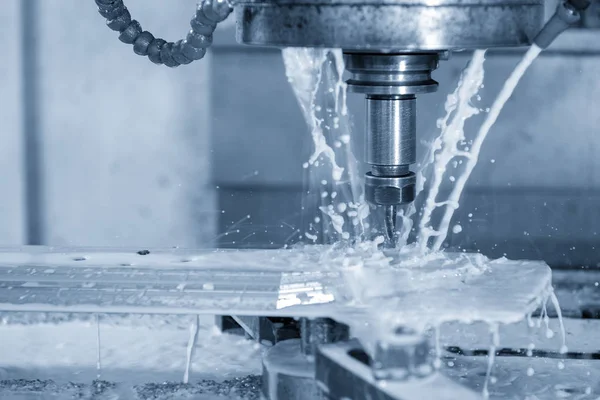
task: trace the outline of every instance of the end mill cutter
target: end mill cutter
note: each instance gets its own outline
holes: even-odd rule
[[[370,204],[385,207],[385,232],[389,243],[394,244],[396,233],[396,217],[399,206],[414,201],[416,194],[416,176],[410,169],[410,165],[416,163],[416,95],[436,91],[438,84],[431,77],[431,72],[437,68],[441,53],[437,52],[425,53],[353,53],[347,52],[345,56],[346,67],[352,77],[347,82],[351,91],[366,94],[367,127],[366,131],[366,162],[371,166],[365,177],[365,198]]]

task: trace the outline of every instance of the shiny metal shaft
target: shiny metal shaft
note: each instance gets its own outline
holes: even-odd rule
[[[392,172],[402,166],[407,166],[416,162],[416,96],[368,96],[367,101],[367,149],[366,162],[377,168],[386,167]],[[400,176],[396,173],[375,173],[375,175],[384,175]]]

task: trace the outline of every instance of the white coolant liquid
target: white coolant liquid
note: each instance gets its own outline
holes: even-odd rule
[[[318,162],[321,157],[326,157],[331,166],[331,177],[336,182],[341,180],[344,169],[338,165],[334,150],[328,143],[324,134],[322,125],[315,112],[318,106],[318,99],[316,95],[323,75],[322,66],[327,58],[328,50],[315,48],[300,48],[296,49],[284,49],[282,53],[287,72],[288,80],[294,89],[295,94],[304,116],[309,126],[314,144],[314,151],[308,161],[308,165],[313,165]]]
[[[447,110],[456,111],[451,123],[447,125],[448,115],[441,122],[442,131],[439,138],[434,142],[434,146],[441,146],[441,150],[435,148],[434,179],[430,187],[430,193],[426,201],[420,226],[420,234],[419,241],[422,251],[428,246],[429,238],[435,237],[431,248],[434,252],[440,250],[447,236],[451,220],[455,211],[459,206],[459,201],[467,181],[477,163],[482,144],[496,121],[505,104],[511,96],[520,80],[531,64],[541,52],[541,48],[533,44],[508,78],[492,105],[483,123],[471,143],[461,150],[457,150],[457,144],[465,140],[464,133],[464,120],[477,113],[476,109],[469,105],[471,99],[477,92],[483,79],[483,52],[475,52],[472,62],[459,86],[458,93],[461,85],[465,87],[465,95],[461,98],[460,93],[457,100],[459,105],[464,102],[462,109],[458,106],[452,107],[452,101],[447,102]],[[453,179],[453,187],[447,199],[441,200],[436,199],[442,179],[451,161],[456,157],[465,159],[465,166],[461,174]],[[435,208],[440,206],[445,206],[442,218],[437,229],[432,229],[429,225],[431,214]],[[475,85],[479,78],[481,78],[479,85]]]
[[[342,240],[359,239],[364,235],[366,219],[369,214],[369,208],[363,199],[362,179],[358,170],[358,164],[352,152],[350,124],[346,103],[347,86],[343,80],[344,64],[342,52],[338,49],[288,48],[282,51],[287,76],[310,130],[314,149],[309,159],[303,166],[310,174],[308,194],[318,190],[320,215],[315,218],[315,222],[303,236],[315,243],[321,233],[319,227],[327,220],[334,233],[323,240],[326,244]]]
[[[184,375],[183,379],[183,383],[185,384],[189,383],[189,379],[190,375],[192,360],[193,360],[198,341],[198,336],[200,323],[199,316],[197,315],[193,317],[193,320],[190,325],[189,330],[190,334],[186,350],[186,363]]]
[[[444,235],[444,233],[431,227],[431,217],[434,210],[439,207],[454,209],[458,208],[458,202],[451,199],[438,201],[438,195],[445,175],[453,160],[458,157],[470,157],[469,152],[459,148],[459,144],[465,141],[464,125],[467,120],[480,112],[479,108],[472,105],[472,100],[478,93],[483,84],[484,72],[485,51],[479,50],[474,53],[472,60],[462,74],[457,87],[453,93],[448,95],[445,105],[446,115],[437,121],[440,134],[432,143],[428,154],[429,158],[423,166],[424,169],[432,165],[431,172],[432,177],[429,183],[429,191],[423,209],[419,225],[419,235],[418,240],[421,251],[425,251],[428,247],[430,238]],[[425,176],[421,171],[420,176],[422,183],[418,188],[420,193],[427,181]]]
[[[565,354],[568,350],[566,343],[566,333],[562,313],[558,299],[553,291],[550,295],[550,299],[557,314],[557,318],[559,322],[559,324],[561,335],[562,345],[560,349],[560,353]]]
[[[496,351],[499,345],[500,338],[499,337],[499,328],[498,324],[490,324],[491,338],[491,344],[488,353],[488,364],[486,372],[486,376],[483,389],[483,395],[485,399],[489,398],[489,386],[493,367],[496,355]]]
[[[96,364],[97,374],[97,379],[100,379],[101,377],[102,362],[101,361],[101,346],[100,325],[100,318],[98,314],[96,314],[95,317],[96,326],[97,352],[97,360]]]

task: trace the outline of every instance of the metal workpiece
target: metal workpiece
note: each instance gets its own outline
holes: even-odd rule
[[[323,260],[324,249],[318,245],[299,249],[273,250],[113,249],[72,249],[25,247],[0,249],[0,310],[22,312],[89,312],[105,314],[233,314],[238,325],[246,325],[245,330],[262,334],[254,316],[267,314],[272,328],[285,328],[274,315],[301,319],[303,339],[284,340],[265,350],[263,361],[263,396],[269,400],[342,399],[470,399],[479,398],[472,392],[435,373],[428,375],[427,345],[410,331],[393,328],[408,325],[397,322],[400,315],[404,321],[419,321],[431,326],[424,318],[435,318],[460,309],[469,321],[485,320],[500,324],[516,322],[506,318],[506,309],[519,310],[511,318],[521,319],[538,308],[545,292],[549,294],[551,273],[545,263],[503,260],[487,264],[486,273],[464,280],[457,271],[463,270],[465,260],[474,260],[475,255],[446,253],[444,259],[424,260],[417,270],[400,262],[414,256],[396,251],[384,254],[397,261],[383,265],[373,264],[370,290],[358,301],[343,290],[349,282],[358,282],[364,276],[350,274],[343,261]],[[417,280],[429,280],[433,283],[423,290],[414,291],[404,285],[407,270]],[[347,341],[348,329],[328,318],[347,324],[355,335],[372,349],[371,358],[356,341]],[[529,284],[515,289],[513,275],[516,270],[526,273]],[[449,276],[441,282],[430,279],[432,275],[438,276],[441,269]],[[410,370],[412,379],[402,380],[404,369]],[[497,308],[498,298],[503,298],[502,306]],[[235,327],[230,318],[226,324]]]
[[[460,272],[465,262],[482,263],[481,258],[469,253],[445,253],[444,259],[425,259],[418,269],[410,267],[414,254],[394,251],[383,253],[388,257],[383,265],[373,264],[369,295],[358,302],[355,296],[347,291],[348,279],[363,279],[349,274],[343,257],[323,260],[323,255],[327,247],[319,246],[274,250],[144,249],[111,249],[28,247],[0,248],[0,311],[30,312],[179,314],[230,315],[302,318],[331,318],[350,326],[354,335],[362,337],[356,330],[368,326],[367,322],[384,318],[379,312],[384,307],[386,319],[399,316],[404,320],[433,325],[443,315],[462,309],[469,322],[481,320],[503,324],[517,321],[506,320],[506,309],[520,310],[513,315],[521,317],[535,311],[544,295],[551,289],[551,271],[544,262],[503,260],[486,263],[486,273],[464,281]],[[449,276],[442,281],[434,280],[424,290],[414,291],[404,285],[408,270],[416,281],[427,280],[437,275],[441,267]],[[512,270],[527,274],[529,285],[515,287]],[[358,247],[352,254],[356,257],[372,254],[370,248],[365,254]],[[369,331],[367,336],[379,338],[379,333]],[[406,307],[398,307],[397,298],[401,298]],[[439,303],[440,293],[448,301]],[[423,309],[429,310],[426,316],[421,313]],[[408,260],[408,269],[401,266]]]
[[[348,326],[344,324],[338,323],[332,319],[328,318],[317,318],[313,319],[305,318],[300,319],[300,325],[301,347],[302,353],[308,356],[315,356],[318,346],[323,344],[334,343],[341,341],[348,340],[350,331]]]
[[[416,98],[412,96],[397,97],[379,96],[368,96],[366,101],[367,107],[366,162],[371,165],[376,165],[375,174],[388,175],[390,171],[382,171],[385,166],[393,167],[414,164],[416,160]]]
[[[414,0],[306,0],[301,2],[292,0],[241,0],[234,5],[237,24],[237,41],[245,44],[266,46],[342,48],[352,50],[381,50],[412,51],[524,46],[529,44],[542,25],[544,14],[543,0],[442,0],[431,3]]]

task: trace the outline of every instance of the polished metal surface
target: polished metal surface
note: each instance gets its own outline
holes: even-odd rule
[[[240,43],[269,46],[332,47],[365,50],[382,49],[407,51],[416,50],[437,50],[527,45],[539,30],[543,21],[544,8],[542,0],[442,0],[428,3],[415,0],[348,0],[344,1],[324,0],[308,0],[300,2],[288,0],[243,0],[235,5],[237,24],[237,39]]]
[[[373,96],[369,96],[366,101],[367,107],[367,147],[366,162],[371,165],[384,166],[398,166],[416,163],[416,100],[414,96],[402,98],[393,98]]]
[[[371,165],[371,175],[378,176],[403,176],[409,174],[410,170],[408,165],[380,165],[375,164]]]
[[[418,52],[397,54],[393,53],[359,52],[353,52],[345,51],[344,56],[345,66],[350,75],[348,80],[349,90],[353,92],[374,95],[412,95],[436,91],[438,84],[431,76],[432,71],[437,70],[439,60],[444,53],[436,52],[422,53]]]

